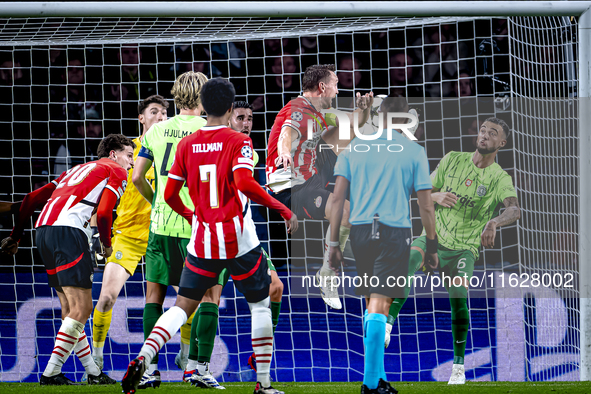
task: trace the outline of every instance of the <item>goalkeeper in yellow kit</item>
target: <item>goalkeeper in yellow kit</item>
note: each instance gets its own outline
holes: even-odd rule
[[[117,218],[113,225],[112,254],[107,260],[104,271],[101,292],[94,311],[93,320],[93,358],[102,371],[103,365],[103,350],[108,331],[111,324],[113,306],[123,286],[127,280],[134,272],[140,260],[145,254],[148,242],[151,206],[136,189],[132,181],[133,168],[128,172],[127,188],[120,201],[117,210]],[[152,95],[138,104],[138,116],[143,128],[142,135],[135,139],[134,161],[136,161],[143,137],[153,124],[166,120],[169,104],[161,95]],[[154,181],[154,169],[150,168],[146,175],[146,179],[153,185]]]

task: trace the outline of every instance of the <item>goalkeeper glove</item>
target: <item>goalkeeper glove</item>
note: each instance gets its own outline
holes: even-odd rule
[[[419,118],[418,113],[414,108],[410,108],[412,109],[409,109],[408,113],[416,117],[417,121],[415,125],[412,127],[407,130],[414,136],[419,126]],[[405,136],[407,135],[405,134],[404,134]],[[410,118],[409,121],[410,123]]]
[[[95,259],[95,263],[99,264],[98,261],[103,260],[104,249],[102,244],[100,240],[100,235],[97,226],[91,227],[92,233],[91,239],[89,245],[91,254]]]
[[[386,327],[385,344],[385,348],[388,348],[390,341],[391,337],[391,333],[393,326],[392,324],[388,323],[387,322]]]

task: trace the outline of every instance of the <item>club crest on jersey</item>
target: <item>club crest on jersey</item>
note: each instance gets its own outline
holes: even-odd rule
[[[252,148],[249,146],[243,146],[241,150],[241,153],[244,157],[249,159],[253,157],[253,155]]]
[[[479,197],[482,197],[486,195],[487,190],[485,186],[483,185],[478,186],[478,187],[476,192]]]
[[[465,183],[466,188],[467,187],[472,186],[470,185],[474,182],[472,180],[468,179],[467,179]]]
[[[315,206],[319,209],[322,203],[322,196],[319,196],[314,199]]]
[[[296,111],[291,114],[291,119],[295,121],[299,121],[303,120],[303,116],[302,112]]]

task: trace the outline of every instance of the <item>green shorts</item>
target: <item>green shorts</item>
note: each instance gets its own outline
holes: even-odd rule
[[[467,250],[452,250],[440,245],[438,247],[439,267],[439,271],[447,276],[453,277],[460,276],[466,276],[470,279],[474,271],[475,257],[471,251]],[[426,252],[426,236],[421,236],[414,240],[411,246],[417,247]],[[420,261],[416,267],[409,267],[409,275],[413,275],[419,269]]]
[[[218,278],[218,285],[220,285],[223,287],[226,285],[229,279],[230,275],[228,269],[223,269],[220,273],[220,274]],[[271,270],[276,272],[276,268],[274,266],[270,258],[264,249],[261,247],[262,252],[267,261],[268,267]]]
[[[186,238],[171,237],[155,234],[150,231],[149,235],[148,244],[145,256],[146,262],[146,280],[150,282],[161,284],[167,286],[178,286],[180,281],[181,274],[187,254],[187,246],[190,240]]]

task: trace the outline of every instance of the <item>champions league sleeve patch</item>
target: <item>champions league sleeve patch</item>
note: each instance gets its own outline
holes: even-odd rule
[[[253,156],[252,148],[249,146],[243,146],[241,149],[241,154],[246,158],[251,159]]]
[[[291,119],[295,121],[299,121],[303,120],[303,116],[302,112],[296,111],[291,114]]]

